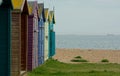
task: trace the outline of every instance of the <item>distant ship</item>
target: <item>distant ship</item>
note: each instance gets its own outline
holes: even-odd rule
[[[107,34],[107,36],[116,36],[113,34]]]

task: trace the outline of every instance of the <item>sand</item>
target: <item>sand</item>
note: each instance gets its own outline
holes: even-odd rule
[[[74,59],[74,57],[79,56],[83,57],[81,58],[87,60],[88,60],[90,64],[91,63],[101,63],[101,60],[104,59],[108,59],[109,61],[109,63],[116,63],[120,64],[120,50],[110,50],[96,49],[57,49],[56,52],[55,56],[52,58],[56,59],[61,62],[68,63],[74,63],[76,62],[71,62],[72,59]]]

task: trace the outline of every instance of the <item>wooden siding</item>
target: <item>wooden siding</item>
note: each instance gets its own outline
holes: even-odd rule
[[[48,59],[49,47],[49,29],[48,25],[49,27],[48,22],[45,22],[45,33],[44,42],[45,40],[44,45],[44,60],[46,61]]]
[[[27,62],[28,66],[27,68],[30,72],[33,68],[33,62],[32,62],[34,58],[32,57],[34,57],[33,52],[34,52],[33,49],[33,16],[29,16],[28,19],[28,64]]]
[[[28,42],[31,43],[27,46],[30,47],[28,51],[28,60],[31,60],[29,61],[28,62],[28,70],[30,71],[37,67],[38,65],[38,19],[34,17],[30,17],[29,15],[29,22],[27,23],[29,23],[28,27],[29,25],[28,31],[29,29],[28,35],[29,37],[27,38],[31,41]]]
[[[49,40],[49,46],[50,48],[49,53],[49,57],[52,57],[55,53],[55,36],[54,27],[53,29],[54,25],[52,21],[49,23],[49,37],[50,35]]]
[[[54,56],[55,52],[55,32],[54,31],[50,31],[50,51],[49,55],[50,57]]]
[[[18,12],[13,12],[12,15],[12,60],[11,67],[12,65],[11,74],[13,76],[20,76],[21,72],[22,71],[26,71],[27,67],[27,24],[28,26],[27,21],[27,15],[26,14],[16,13]]]
[[[39,65],[43,63],[44,61],[44,23],[42,18],[40,21],[39,19],[39,26],[38,31],[39,29],[38,40],[38,63]]]
[[[21,14],[19,13],[12,13],[12,61],[11,68],[12,66],[11,72],[12,70],[11,75],[14,76],[19,76],[20,74],[21,68],[20,63],[21,65],[21,55],[20,57],[21,51],[21,26],[20,28],[21,24]]]
[[[29,57],[28,57],[30,61],[28,61],[28,70],[30,71],[37,67],[38,65],[38,8],[37,1],[29,1],[28,3],[30,15],[29,15],[29,19],[31,21],[27,22],[31,25],[29,26],[34,26],[32,27],[34,29],[32,29],[33,31],[27,33],[29,33],[29,37],[33,36],[32,37],[32,40],[34,41],[31,41],[29,46],[27,46],[32,48],[27,51],[29,51],[28,54]],[[31,28],[27,28],[30,30]],[[30,16],[34,16],[32,17],[30,17]],[[29,39],[31,39],[30,37]]]
[[[34,48],[33,48],[35,52],[34,54],[35,56],[35,60],[34,58],[35,62],[35,69],[38,65],[38,19],[36,18],[34,18],[34,39],[33,37],[34,43]]]
[[[28,42],[28,37],[27,32],[28,34],[28,28],[27,30],[28,26],[28,22],[27,24],[28,20],[28,16],[27,15],[23,13],[21,17],[21,70],[25,70],[23,71],[27,70],[27,56],[28,50],[27,52],[28,48],[28,43],[27,40]]]

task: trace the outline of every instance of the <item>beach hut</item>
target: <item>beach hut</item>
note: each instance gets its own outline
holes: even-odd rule
[[[55,52],[55,35],[54,28],[55,20],[54,11],[50,11],[49,14],[49,38],[50,36],[49,41],[49,48],[50,46],[49,54],[49,58],[53,56],[54,56]]]
[[[39,30],[38,37],[38,63],[39,65],[43,63],[44,61],[44,24],[45,20],[44,9],[44,5],[45,4],[41,3],[39,4],[38,5],[38,13],[39,17],[38,24],[38,32]]]
[[[27,31],[28,25],[28,13],[29,15],[28,9],[27,0],[12,0],[13,7],[12,16],[12,58],[11,69],[12,67],[11,72],[11,76],[21,76],[25,74],[27,70],[27,49],[28,51],[27,46],[28,46],[27,44],[28,38],[27,40],[28,36],[27,33],[28,29]]]
[[[44,11],[45,17],[45,21],[44,25],[45,29],[43,30],[45,30],[44,41],[44,60],[46,61],[48,59],[49,53],[49,21],[48,20],[49,12],[48,8],[45,8]]]
[[[13,7],[12,6],[11,0],[0,0],[0,36],[1,34],[0,39],[0,45],[1,43],[0,48],[0,61],[1,59],[0,64],[0,76],[10,76],[10,68],[11,70],[10,66],[11,60],[10,62],[11,58],[11,11]]]
[[[28,4],[30,14],[28,18],[28,45],[29,43],[28,48],[28,70],[31,71],[32,70],[38,66],[38,16],[39,18],[38,13],[38,6],[37,1],[29,1]]]

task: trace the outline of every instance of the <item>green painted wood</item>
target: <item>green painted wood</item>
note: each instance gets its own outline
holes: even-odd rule
[[[53,55],[54,57],[55,51],[55,35],[54,28],[54,24],[55,23],[51,22],[49,24],[49,57],[50,59]]]
[[[10,65],[11,61],[10,63],[11,59],[10,61],[11,56],[10,58],[11,53],[10,55],[11,49],[11,9],[10,8],[6,8],[0,7],[0,76],[10,76]]]
[[[55,32],[54,31],[50,31],[50,47],[49,58],[55,55]]]

